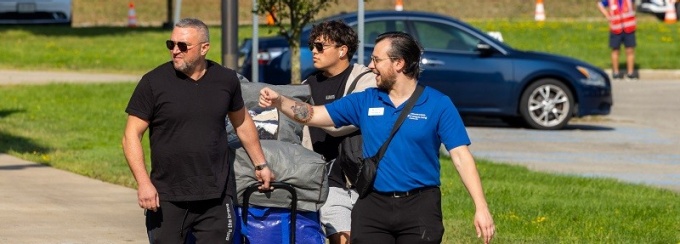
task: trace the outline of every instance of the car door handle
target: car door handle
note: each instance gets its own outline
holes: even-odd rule
[[[434,59],[422,58],[421,61],[421,63],[425,65],[436,66],[440,65],[444,65],[446,64],[442,61]]]

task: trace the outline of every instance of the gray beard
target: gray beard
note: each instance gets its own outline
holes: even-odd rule
[[[185,60],[186,61],[182,64],[178,66],[175,66],[175,69],[183,73],[187,73],[188,72],[195,67],[194,63],[192,62],[188,62]]]

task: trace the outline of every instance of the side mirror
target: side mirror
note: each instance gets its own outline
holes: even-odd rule
[[[494,49],[488,44],[481,42],[477,44],[476,49],[479,52],[481,56],[490,56],[494,51]]]

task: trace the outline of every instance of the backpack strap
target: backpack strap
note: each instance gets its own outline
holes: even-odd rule
[[[352,93],[356,87],[357,84],[360,78],[367,74],[371,72],[371,70],[369,70],[364,72],[363,72],[358,75],[357,76],[353,81],[348,89],[348,90],[345,95]]]

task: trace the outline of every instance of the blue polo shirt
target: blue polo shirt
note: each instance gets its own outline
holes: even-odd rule
[[[397,191],[401,192],[427,186],[440,186],[440,177],[439,148],[443,142],[447,150],[463,145],[469,145],[470,141],[460,115],[449,97],[434,89],[426,87],[422,94],[389,145],[387,150],[379,165],[374,187],[378,191],[386,192]],[[391,130],[406,102],[397,107],[392,103],[386,92],[375,88],[370,88],[362,92],[350,94],[325,106],[336,127],[354,125],[360,128],[363,136],[363,151],[364,157],[374,156],[389,136]]]

